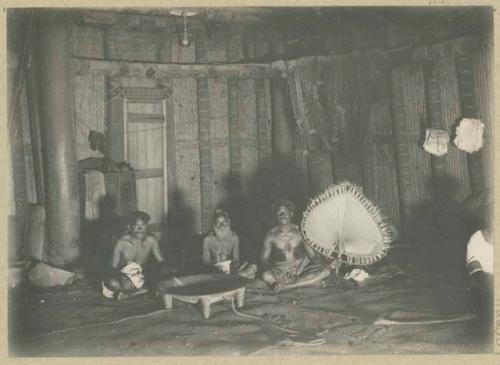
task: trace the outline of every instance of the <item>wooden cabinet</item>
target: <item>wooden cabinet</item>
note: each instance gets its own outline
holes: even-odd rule
[[[104,197],[106,201],[105,209],[112,209],[114,214],[121,216],[125,216],[131,212],[137,210],[137,200],[135,172],[131,171],[121,171],[117,172],[107,172],[103,173],[106,193]],[[85,177],[85,173],[81,172],[79,180],[80,182],[80,214],[83,220],[85,216],[86,194]]]
[[[105,178],[106,194],[108,196],[113,197],[116,204],[116,213],[119,215],[125,215],[137,209],[136,186],[135,173],[131,171],[109,172],[104,173]]]

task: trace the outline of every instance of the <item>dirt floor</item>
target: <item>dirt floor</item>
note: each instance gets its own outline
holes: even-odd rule
[[[235,314],[228,303],[213,304],[211,319],[202,319],[199,306],[174,301],[174,310],[165,310],[157,299],[144,295],[118,302],[103,297],[83,279],[68,287],[42,290],[25,287],[12,289],[9,298],[9,318],[10,352],[12,356],[105,356],[226,355],[298,355],[414,353],[482,353],[491,351],[491,347],[478,335],[479,327],[477,321],[436,324],[375,325],[375,320],[394,311],[418,312],[431,315],[451,315],[467,313],[464,289],[441,285],[440,281],[417,278],[404,266],[386,265],[371,273],[371,277],[356,288],[349,288],[334,278],[328,279],[326,288],[304,288],[274,295],[261,281],[256,280],[247,286],[243,312],[263,318],[259,320]],[[301,331],[301,337],[294,337],[275,326]],[[324,345],[309,344],[310,339],[324,338]]]

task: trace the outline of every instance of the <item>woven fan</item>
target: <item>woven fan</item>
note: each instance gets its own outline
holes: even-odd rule
[[[383,215],[378,207],[371,202],[361,193],[360,188],[348,182],[344,182],[337,185],[333,185],[324,192],[311,200],[304,214],[301,226],[302,234],[306,242],[321,255],[353,265],[366,265],[371,264],[379,260],[387,254],[392,237],[391,229],[384,221]]]

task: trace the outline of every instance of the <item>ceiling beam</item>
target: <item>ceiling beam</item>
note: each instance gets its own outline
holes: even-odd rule
[[[127,78],[132,77],[157,78],[228,78],[243,79],[247,78],[258,79],[282,77],[282,72],[278,69],[267,63],[228,63],[212,64],[160,63],[120,61],[111,61],[98,59],[78,58],[72,58],[72,67],[74,75],[103,75],[113,77],[123,77]]]

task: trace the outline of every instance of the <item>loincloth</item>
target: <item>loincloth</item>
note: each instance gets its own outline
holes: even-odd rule
[[[285,285],[293,282],[301,275],[307,272],[312,272],[320,270],[320,266],[315,264],[310,263],[301,267],[303,260],[292,260],[294,261],[282,262],[278,262],[271,268],[271,272],[272,272],[276,280],[279,285]]]
[[[122,287],[130,287],[134,288],[130,291],[139,291],[143,288],[144,284],[144,276],[142,272],[142,266],[134,262],[131,262],[122,268],[119,275],[116,279],[119,280]],[[111,298],[114,296],[114,292],[110,289],[105,286],[104,281],[102,284],[102,292],[105,297]],[[131,283],[133,285],[128,285]]]

